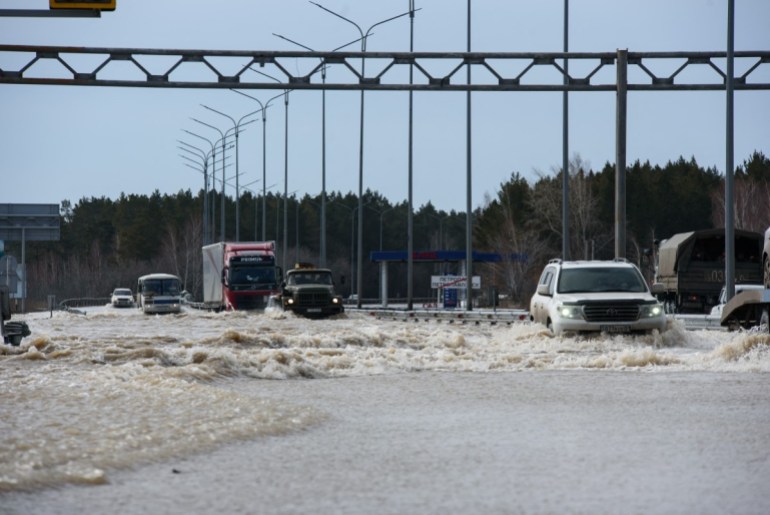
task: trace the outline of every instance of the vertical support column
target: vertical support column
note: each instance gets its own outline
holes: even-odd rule
[[[26,257],[26,231],[25,227],[21,227],[22,237],[22,247],[21,252],[22,258],[21,269],[23,274],[22,283],[22,297],[21,312],[26,313],[27,282]]]
[[[413,242],[414,238],[413,221],[413,108],[413,92],[410,88],[408,95],[409,99],[408,144],[408,209],[407,232],[407,310],[413,310],[413,283],[414,279],[413,270],[414,264],[413,259],[414,247]],[[414,51],[414,0],[409,0],[410,20],[410,53]],[[410,61],[409,70],[409,85],[413,84],[413,75],[414,63]]]
[[[627,49],[617,49],[617,84],[616,107],[616,180],[615,203],[615,258],[626,258],[626,151],[627,107],[627,75],[628,53]]]
[[[725,276],[726,300],[730,300],[735,294],[735,260],[734,213],[734,154],[734,24],[734,0],[728,0],[728,26],[726,76],[726,158],[725,181]]]
[[[473,269],[472,254],[472,231],[473,227],[472,198],[472,111],[471,92],[469,89],[466,94],[467,103],[466,108],[466,254],[465,271],[468,278],[465,289],[466,299],[466,311],[472,311],[472,288],[470,278]],[[467,52],[471,52],[471,0],[467,1]],[[467,65],[467,83],[471,85],[471,65],[469,61]]]
[[[384,260],[379,262],[380,268],[381,294],[381,306],[384,308],[388,307],[388,262]]]
[[[563,141],[562,158],[563,181],[562,194],[562,229],[563,233],[562,244],[562,257],[565,261],[570,259],[569,201],[569,139],[568,110],[568,92],[566,88],[563,93],[563,126],[562,137]],[[564,50],[565,54],[568,52],[568,0],[564,0]],[[563,82],[564,86],[569,86],[569,59],[565,56],[563,62],[564,73]]]

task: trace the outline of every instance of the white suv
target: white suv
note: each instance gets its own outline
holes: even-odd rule
[[[557,259],[549,262],[543,271],[537,286],[537,290],[530,303],[530,320],[547,326],[556,336],[568,332],[599,332],[618,333],[664,331],[668,323],[662,306],[651,294],[649,288],[637,267],[624,259],[609,261],[564,261]]]

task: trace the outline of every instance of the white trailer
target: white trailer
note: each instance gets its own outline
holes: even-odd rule
[[[223,280],[224,258],[224,252],[226,243],[222,242],[207,245],[202,247],[203,257],[203,302],[206,307],[210,309],[222,309],[224,305]]]

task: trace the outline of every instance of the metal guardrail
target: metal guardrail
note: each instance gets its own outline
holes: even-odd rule
[[[361,309],[349,308],[351,312],[367,313],[381,320],[396,320],[416,322],[428,322],[432,321],[440,322],[466,324],[470,323],[478,325],[482,323],[487,323],[491,325],[512,323],[529,321],[529,313],[525,310],[476,310],[472,311],[437,309],[417,309],[410,311],[402,309],[374,307],[362,307]]]
[[[101,297],[97,298],[77,298],[65,299],[59,302],[59,309],[67,312],[86,316],[87,313],[79,308],[87,307],[102,306],[110,303],[111,298],[107,297]]]
[[[364,306],[360,309],[347,308],[350,312],[367,313],[378,319],[385,320],[395,320],[417,322],[440,322],[466,324],[470,323],[478,325],[483,323],[496,324],[509,324],[530,321],[529,312],[523,309],[503,310],[476,310],[472,311],[435,309],[420,309],[409,311],[404,309],[373,307]],[[727,331],[727,327],[722,326],[719,319],[708,315],[687,314],[679,314],[675,315],[668,315],[682,322],[687,330],[704,330]]]
[[[63,310],[67,310],[72,308],[102,306],[110,303],[110,297],[99,297],[97,298],[77,298],[65,299],[59,302],[59,308]]]
[[[727,327],[721,325],[720,319],[708,315],[688,314],[677,314],[675,315],[670,315],[676,320],[683,322],[686,329],[689,330],[707,330],[728,331]]]

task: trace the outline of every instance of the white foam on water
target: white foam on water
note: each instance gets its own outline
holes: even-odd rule
[[[412,372],[473,372],[577,370],[596,371],[712,371],[741,373],[770,372],[770,334],[755,332],[686,331],[679,322],[671,322],[668,331],[646,335],[607,335],[555,337],[537,324],[487,325],[382,321],[359,313],[321,320],[310,320],[279,312],[265,314],[186,312],[177,315],[147,316],[134,309],[119,310],[105,307],[81,315],[60,313],[27,317],[32,333],[19,347],[0,346],[0,486],[0,490],[28,489],[65,483],[99,483],[107,481],[109,470],[203,451],[234,440],[291,432],[319,423],[325,416],[308,407],[273,403],[221,387],[228,378],[295,380],[366,376]]]

